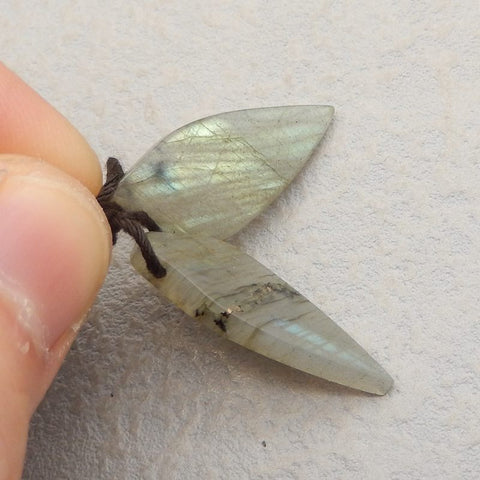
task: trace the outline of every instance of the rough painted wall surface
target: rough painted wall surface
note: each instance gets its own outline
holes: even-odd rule
[[[385,398],[372,397],[321,381],[269,361],[219,339],[158,298],[128,264],[130,242],[123,237],[115,251],[110,274],[90,316],[57,379],[33,419],[24,478],[29,479],[363,479],[477,479],[480,471],[480,300],[480,114],[480,10],[476,2],[372,1],[359,2],[306,0],[226,2],[215,0],[68,2],[2,0],[0,20],[0,48],[3,60],[76,124],[102,158],[116,154],[128,166],[163,135],[189,121],[213,113],[242,108],[290,104],[326,103],[336,106],[336,117],[317,155],[281,199],[233,240],[321,307],[368,350],[393,376],[397,384]]]

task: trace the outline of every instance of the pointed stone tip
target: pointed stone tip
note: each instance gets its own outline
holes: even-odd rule
[[[383,396],[390,392],[394,384],[393,378],[389,377],[389,381],[388,384],[385,385],[385,388],[378,393],[379,396]]]
[[[327,113],[328,117],[328,122],[330,123],[333,118],[333,117],[335,113],[335,109],[333,106],[329,105],[325,105],[324,107]]]
[[[368,392],[376,395],[383,396],[387,394],[390,391],[394,384],[393,378],[386,372],[382,368],[382,375],[379,379],[380,381],[370,390],[369,388]]]
[[[329,105],[318,105],[316,106],[319,117],[324,126],[324,130],[324,134],[333,119],[335,113],[335,109],[333,106]]]
[[[349,375],[339,382],[349,387],[357,389],[375,395],[382,396],[388,393],[393,386],[394,380],[378,362],[365,351],[364,352],[364,362],[361,368],[354,368],[350,370]],[[348,371],[345,369],[344,374]]]

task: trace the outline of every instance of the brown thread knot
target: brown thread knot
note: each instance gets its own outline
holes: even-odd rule
[[[118,232],[122,230],[133,237],[139,248],[146,263],[148,269],[156,278],[161,278],[166,275],[166,271],[159,261],[145,232],[144,228],[150,231],[162,231],[156,223],[145,211],[127,211],[112,199],[115,192],[121,180],[125,174],[117,158],[110,157],[107,161],[107,169],[106,180],[97,197],[97,200],[104,211],[110,226],[112,234],[112,242],[115,246]]]

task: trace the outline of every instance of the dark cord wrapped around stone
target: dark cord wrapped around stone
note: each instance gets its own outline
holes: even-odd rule
[[[117,158],[110,157],[107,161],[107,171],[105,183],[97,196],[97,200],[104,211],[110,225],[112,233],[112,244],[116,243],[118,231],[122,230],[133,237],[139,248],[146,263],[147,268],[155,277],[160,278],[165,277],[166,271],[155,254],[146,234],[145,229],[149,231],[162,231],[156,223],[146,212],[140,211],[127,211],[112,199],[115,192],[120,182],[124,175],[124,172]]]

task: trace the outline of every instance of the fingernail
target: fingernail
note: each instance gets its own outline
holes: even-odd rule
[[[74,328],[84,318],[100,287],[108,267],[110,247],[108,230],[103,215],[94,198],[83,185],[44,163],[17,159],[16,161],[0,162],[0,299],[0,307],[9,312],[25,335],[38,349],[50,350],[67,330]]]

